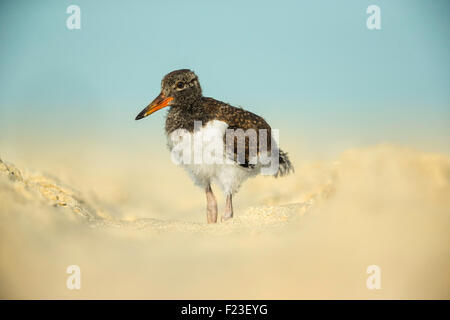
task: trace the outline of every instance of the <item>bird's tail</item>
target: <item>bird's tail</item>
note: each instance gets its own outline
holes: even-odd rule
[[[281,177],[287,175],[292,172],[293,173],[294,172],[294,168],[288,156],[288,154],[280,149],[279,152],[279,167],[277,173],[274,175],[276,178],[280,176]]]

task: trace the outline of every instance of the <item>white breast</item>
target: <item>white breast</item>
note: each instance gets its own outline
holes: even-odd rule
[[[224,140],[225,131],[228,127],[228,124],[222,121],[214,120],[209,122],[204,126],[199,125],[193,133],[183,129],[177,129],[168,136],[168,145],[171,152],[172,159],[176,164],[184,167],[190,175],[196,185],[204,188],[211,183],[217,183],[226,194],[231,194],[237,192],[242,182],[248,178],[259,173],[259,169],[255,168],[251,169],[240,166],[235,162],[229,161],[225,151]]]

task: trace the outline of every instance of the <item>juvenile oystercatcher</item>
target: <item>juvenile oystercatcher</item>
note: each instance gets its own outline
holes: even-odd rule
[[[233,217],[232,195],[237,192],[242,182],[248,178],[262,173],[264,169],[272,175],[276,177],[285,175],[294,170],[286,153],[278,149],[276,142],[272,137],[274,131],[263,118],[241,108],[234,107],[223,102],[202,95],[202,90],[197,76],[192,70],[182,69],[171,72],[164,77],[161,84],[161,93],[145,108],[137,115],[136,120],[141,119],[163,108],[170,106],[166,120],[165,128],[168,140],[168,146],[174,156],[174,151],[183,151],[183,157],[176,157],[177,163],[186,169],[196,185],[205,189],[207,202],[207,223],[217,223],[217,202],[211,187],[212,182],[217,183],[226,195],[226,209],[220,220],[224,221]],[[277,160],[275,170],[270,171],[267,159]],[[258,156],[266,155],[266,162],[258,161]],[[239,140],[243,147],[239,149]],[[209,159],[205,160],[208,153]]]

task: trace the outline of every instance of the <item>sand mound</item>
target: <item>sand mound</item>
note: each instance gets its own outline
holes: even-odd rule
[[[222,234],[232,232],[246,232],[246,229],[259,230],[269,227],[276,227],[287,223],[299,217],[307,211],[312,205],[316,196],[310,198],[308,202],[288,205],[276,206],[251,207],[242,215],[231,221],[212,226],[194,222],[151,218],[126,220],[117,219],[98,206],[91,204],[84,197],[82,193],[64,184],[56,178],[48,175],[32,173],[23,173],[12,164],[7,164],[0,159],[0,191],[3,195],[4,199],[2,210],[8,210],[17,203],[30,204],[45,210],[46,207],[62,208],[67,216],[72,214],[76,217],[81,217],[80,222],[84,222],[92,228],[103,228],[110,227],[125,228],[157,233],[164,232],[204,232],[212,234]]]

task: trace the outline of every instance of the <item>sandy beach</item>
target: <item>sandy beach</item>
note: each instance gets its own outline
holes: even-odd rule
[[[450,158],[442,154],[424,152],[394,145],[385,144],[349,150],[330,160],[312,160],[292,154],[297,173],[285,178],[258,177],[245,183],[236,199],[234,220],[214,225],[205,224],[204,191],[192,185],[184,171],[168,161],[154,161],[159,164],[152,170],[143,170],[122,156],[108,157],[109,161],[100,158],[45,161],[11,162],[3,153],[0,165],[0,297],[26,299],[273,299],[450,299],[450,241],[448,232],[450,225]],[[370,291],[366,286],[366,267],[378,264],[382,273],[382,289]],[[81,290],[68,290],[66,267],[77,264],[81,270]],[[223,198],[218,191],[219,211],[223,206]]]

